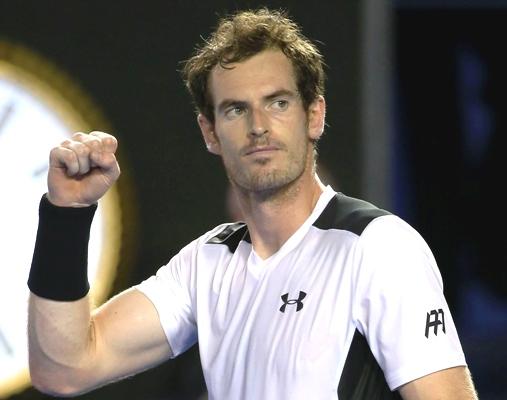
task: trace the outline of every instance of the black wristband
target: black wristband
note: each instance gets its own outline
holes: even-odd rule
[[[54,206],[43,194],[39,207],[39,222],[35,246],[28,283],[31,292],[41,297],[59,301],[72,301],[85,297],[89,290],[88,276],[87,272],[88,246],[91,225],[97,204],[81,208]]]

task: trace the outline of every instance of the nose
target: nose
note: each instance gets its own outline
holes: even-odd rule
[[[258,137],[262,136],[268,133],[269,129],[268,130],[269,121],[265,110],[256,107],[251,109],[250,118],[250,135]]]

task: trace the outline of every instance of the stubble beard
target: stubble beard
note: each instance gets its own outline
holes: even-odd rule
[[[288,188],[301,177],[307,168],[309,152],[308,153],[308,146],[312,145],[307,143],[302,152],[297,154],[289,153],[285,162],[283,165],[270,167],[270,163],[275,162],[267,158],[259,158],[256,162],[256,168],[248,169],[243,169],[226,166],[226,171],[229,179],[233,186],[245,195],[253,195],[261,199],[269,199],[284,191]]]

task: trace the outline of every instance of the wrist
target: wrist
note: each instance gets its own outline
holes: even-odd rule
[[[89,290],[87,271],[88,241],[89,241],[90,228],[97,205],[95,204],[85,208],[63,207],[52,204],[45,194],[40,201],[39,212],[39,224],[28,284],[31,291],[40,297],[60,301],[72,301],[86,296]]]
[[[58,196],[53,195],[52,196],[50,192],[46,192],[45,196],[48,202],[57,207],[70,208],[84,208],[92,206],[97,203],[90,203],[92,204],[75,202],[59,198]]]

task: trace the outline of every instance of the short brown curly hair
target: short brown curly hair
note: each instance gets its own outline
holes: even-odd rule
[[[211,70],[217,65],[225,67],[232,63],[239,62],[249,58],[266,49],[278,48],[285,54],[292,63],[295,73],[297,87],[305,109],[320,95],[324,95],[324,84],[325,78],[323,57],[315,45],[303,35],[299,26],[288,17],[286,11],[261,8],[257,10],[241,11],[225,17],[220,20],[217,28],[195,53],[192,57],[184,62],[182,73],[185,84],[191,95],[198,112],[202,113],[209,121],[214,122],[213,102],[208,89],[208,81]]]

